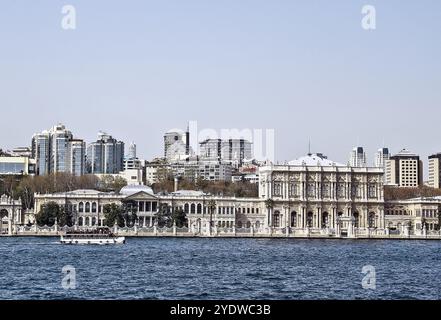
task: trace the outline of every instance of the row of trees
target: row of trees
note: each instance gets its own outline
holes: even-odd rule
[[[427,186],[423,186],[416,188],[404,187],[384,186],[384,197],[385,201],[396,200],[401,200],[414,198],[421,197],[426,197],[441,196],[441,189],[432,188]]]
[[[246,182],[236,182],[236,183],[221,181],[209,181],[201,179],[194,181],[186,179],[179,179],[179,189],[186,190],[200,190],[214,195],[218,195],[242,197],[258,197],[258,184]],[[152,187],[155,193],[164,192],[174,192],[174,178],[169,177],[164,179],[159,182],[152,185]]]
[[[0,194],[6,194],[15,198],[16,199],[21,198],[23,203],[23,208],[28,209],[33,207],[34,199],[34,193],[46,194],[51,193],[66,192],[81,189],[94,189],[107,192],[112,191],[118,192],[128,183],[121,177],[106,176],[101,179],[94,175],[90,175],[76,176],[69,173],[57,173],[43,176],[19,176],[21,177],[10,176],[0,179]]]
[[[115,222],[119,227],[130,227],[134,226],[138,219],[136,206],[129,202],[119,205],[114,203],[103,206],[104,224],[109,227],[115,226]],[[48,202],[42,206],[36,217],[37,225],[42,226],[53,226],[56,220],[59,226],[73,226],[75,218],[73,213],[63,206],[58,205],[56,202]],[[159,227],[171,227],[174,223],[178,228],[187,225],[187,218],[185,213],[182,209],[176,210],[172,210],[167,204],[162,204],[159,211],[156,215],[156,219]]]

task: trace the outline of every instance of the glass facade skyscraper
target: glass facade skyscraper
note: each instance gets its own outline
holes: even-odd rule
[[[36,158],[36,173],[39,175],[45,175],[51,173],[57,173],[62,172],[71,173],[77,175],[82,175],[85,171],[85,145],[82,140],[74,139],[72,133],[66,129],[64,125],[59,124],[55,126],[50,130],[35,134],[32,139],[32,155],[35,160]]]
[[[87,149],[87,169],[88,173],[97,174],[116,174],[123,171],[124,151],[124,144],[122,141],[118,141],[111,136],[101,131],[98,135],[98,140],[90,144]]]

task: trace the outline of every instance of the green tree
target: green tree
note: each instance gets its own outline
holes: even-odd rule
[[[42,226],[46,225],[53,226],[56,220],[61,227],[67,225],[72,226],[72,215],[68,212],[65,211],[63,207],[59,206],[56,202],[48,202],[42,206],[39,212],[36,217],[37,225]]]
[[[161,203],[159,206],[159,210],[158,211],[155,215],[157,223],[159,227],[171,227],[173,224],[173,220],[171,211],[169,206],[165,203]]]
[[[122,216],[126,226],[131,227],[138,221],[137,210],[137,206],[135,202],[129,202],[131,201],[123,203],[122,208]]]
[[[172,213],[172,222],[176,223],[176,226],[180,228],[181,228],[187,225],[188,220],[186,216],[186,213],[180,208],[179,208]]]
[[[105,225],[109,226],[110,227],[114,226],[116,220],[118,227],[123,227],[124,225],[123,210],[122,206],[112,203],[113,204],[108,204],[104,205],[103,209],[105,220]]]

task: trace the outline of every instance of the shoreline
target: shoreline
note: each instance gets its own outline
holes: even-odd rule
[[[267,235],[256,235],[252,236],[242,235],[225,235],[221,236],[197,235],[190,234],[188,235],[169,235],[131,234],[115,234],[118,236],[123,236],[127,238],[191,238],[196,239],[201,238],[210,238],[247,239],[280,239],[319,240],[317,239],[324,240],[418,240],[441,241],[441,235],[437,236],[417,236],[413,235],[409,236],[402,236],[398,235],[388,236],[362,237],[364,236],[356,237],[347,237],[325,236],[291,236],[275,235],[271,236]],[[0,238],[41,237],[60,237],[61,234],[54,234],[30,233],[28,234],[0,235]]]

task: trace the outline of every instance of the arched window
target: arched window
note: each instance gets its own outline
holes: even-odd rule
[[[225,221],[222,221],[222,228],[226,227],[225,226]]]
[[[95,226],[96,224],[96,219],[94,216],[92,219],[92,226]]]
[[[297,227],[297,215],[296,211],[292,211],[291,213],[290,222],[290,226],[293,227]]]
[[[313,214],[312,212],[308,212],[307,215],[307,225],[308,227],[312,227],[313,225]]]
[[[97,212],[97,204],[98,203],[94,202],[92,204],[92,212],[95,212],[93,213]]]
[[[85,225],[88,226],[89,226],[89,220],[90,222],[89,217],[86,217],[85,220]]]
[[[84,212],[84,204],[85,203],[81,202],[79,204],[79,211],[80,213]]]
[[[8,217],[9,215],[7,210],[6,209],[2,209],[1,211],[0,209],[0,219],[2,219],[4,217]]]
[[[238,228],[242,228],[242,222],[240,221],[238,221],[237,226]]]
[[[280,227],[280,213],[279,211],[275,211],[273,216],[274,216],[273,222],[273,226],[276,227]]]
[[[81,226],[83,226],[83,217],[79,217],[78,221],[78,225]]]
[[[196,204],[192,203],[190,209],[191,207],[191,209],[190,213],[194,214],[195,212],[195,205]]]
[[[184,212],[188,214],[189,212],[189,205],[187,202],[184,206]]]
[[[368,217],[368,222],[369,228],[375,228],[376,226],[376,220],[375,213],[371,212]]]
[[[326,212],[325,211],[322,215],[322,228],[326,228],[329,227],[329,214]]]
[[[86,202],[85,212],[88,213],[90,212],[90,202]]]
[[[258,219],[255,224],[256,228],[260,228],[260,222]]]
[[[200,214],[202,213],[202,205],[199,203],[197,206],[197,213]]]
[[[246,224],[247,229],[248,228],[251,228],[251,223],[249,220]]]

